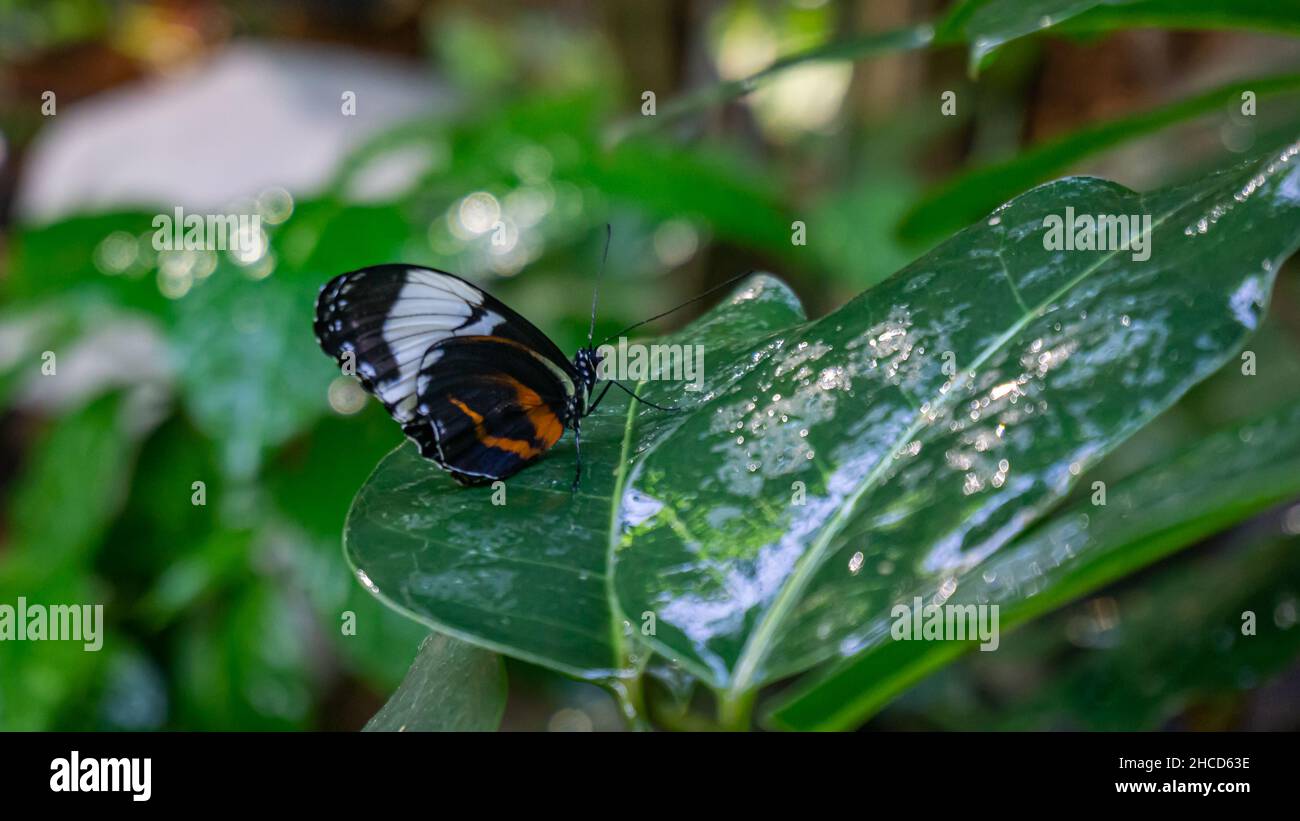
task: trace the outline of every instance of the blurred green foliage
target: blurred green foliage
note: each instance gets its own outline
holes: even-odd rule
[[[289,199],[272,190],[254,204],[266,218],[266,252],[247,262],[219,253],[153,252],[150,211],[77,214],[52,224],[11,226],[0,285],[0,399],[6,429],[0,501],[0,601],[104,602],[107,622],[103,652],[59,642],[0,643],[0,729],[263,729],[359,727],[405,676],[427,631],[377,603],[351,576],[339,550],[343,519],[352,496],[400,437],[379,407],[337,413],[328,401],[337,373],[311,339],[310,308],[318,285],[340,271],[388,260],[434,265],[481,281],[571,349],[585,336],[587,299],[607,221],[615,228],[598,333],[670,306],[747,266],[781,271],[816,315],[885,278],[926,248],[898,225],[934,180],[933,149],[986,127],[979,112],[944,119],[929,99],[904,98],[887,118],[855,104],[861,93],[848,75],[775,73],[759,84],[790,83],[727,109],[756,128],[730,128],[717,116],[685,132],[660,121],[615,142],[612,126],[635,114],[641,88],[592,24],[536,11],[508,19],[458,6],[424,26],[432,70],[453,84],[461,104],[452,114],[394,127],[346,159],[322,194]],[[1122,476],[1219,426],[1300,396],[1299,292],[1293,270],[1285,270],[1272,314],[1253,343],[1269,376],[1247,395],[1230,379],[1213,377],[1102,465],[1097,476]],[[721,66],[730,46],[773,57],[807,47],[831,62],[924,47],[932,34],[903,30],[853,44],[836,5],[734,2],[706,22],[707,53]],[[1062,676],[1024,722],[1111,726],[1129,719],[1156,725],[1206,691],[1169,677],[1180,696],[1131,706],[1070,699],[1129,663],[1097,647],[1101,660],[1061,661]],[[0,58],[19,59],[121,30],[110,3],[59,0],[5,3]],[[518,726],[545,726],[555,705],[574,705],[594,716],[590,691],[517,664],[511,698]],[[42,394],[41,353],[55,351],[62,374],[80,357],[127,335],[145,341],[104,378],[52,399]],[[1189,25],[1294,31],[1297,17],[1290,3],[1227,14],[1228,4],[1199,0],[1187,9]],[[1093,36],[1151,20],[1171,26],[1168,4],[1145,2],[1122,8],[1082,3],[1066,29]],[[459,208],[472,193],[485,194],[516,232],[506,254],[456,228]],[[1027,85],[1037,66],[1011,43],[1026,32],[996,25],[990,36],[1008,44],[984,54],[983,76],[1010,88]],[[839,88],[824,124],[793,129],[778,107],[812,82]],[[957,3],[933,35],[940,43],[971,46],[963,20],[997,21],[995,3]],[[1225,562],[1209,556],[1160,588],[1171,596],[1224,572]],[[1253,687],[1295,658],[1295,647],[1276,641],[1251,677],[1232,680]],[[1158,121],[1162,128],[1195,115],[1190,133],[1214,132],[1226,115],[1207,104]],[[376,168],[399,160],[419,169],[395,189],[372,191]],[[1169,178],[1196,174],[1205,156],[1172,152],[1158,173]],[[746,89],[742,59],[734,82],[696,98],[709,106]],[[1239,553],[1289,574],[1285,556],[1266,546]],[[984,155],[1012,159],[1023,148],[1013,128]],[[1242,571],[1242,586],[1283,600],[1269,579]],[[817,237],[804,247],[789,243],[792,221],[805,220]],[[941,69],[935,81],[962,88],[965,68]],[[1121,139],[1169,140],[1168,133],[1132,128]],[[343,612],[356,614],[357,635],[342,632]],[[1227,591],[1211,621],[1238,604]],[[25,132],[33,119],[26,113],[7,133]],[[1018,188],[1049,173],[1037,165]],[[191,503],[201,481],[207,504]],[[948,692],[940,681],[916,693]],[[943,705],[919,701],[936,717]],[[1136,663],[1133,675],[1158,673]]]

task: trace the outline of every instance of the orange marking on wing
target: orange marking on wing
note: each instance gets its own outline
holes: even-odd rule
[[[544,400],[533,390],[512,376],[505,374],[496,374],[489,378],[508,386],[515,392],[517,405],[523,409],[534,431],[533,440],[544,443],[540,450],[550,449],[561,436],[564,428],[563,423]]]
[[[533,459],[545,451],[536,447],[527,441],[505,437],[499,437],[489,434],[483,425],[483,416],[474,411],[464,403],[453,397],[448,397],[449,401],[456,406],[471,419],[475,427],[475,436],[481,444],[514,453],[525,459]]]
[[[535,432],[534,439],[545,443],[544,449],[550,448],[561,437],[563,426],[558,417],[540,397],[537,393],[513,377],[506,376],[501,380],[514,388],[519,406],[525,409],[526,414]]]

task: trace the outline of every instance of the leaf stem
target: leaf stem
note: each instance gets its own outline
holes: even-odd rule
[[[729,691],[719,694],[717,711],[719,730],[731,732],[744,732],[751,729],[751,717],[757,691],[753,689],[737,693]]]
[[[608,684],[608,688],[616,698],[620,712],[626,721],[630,730],[639,732],[653,729],[648,719],[644,699],[643,677],[639,673],[632,677],[611,679]]]
[[[655,690],[651,688],[647,701],[652,723],[656,726],[673,732],[718,732],[719,728],[712,718],[692,713],[688,704],[664,704],[662,699],[655,699]]]

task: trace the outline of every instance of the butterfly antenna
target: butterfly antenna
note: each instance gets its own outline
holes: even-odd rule
[[[588,347],[591,347],[592,340],[594,335],[594,326],[596,319],[597,302],[599,283],[604,271],[608,255],[612,234],[612,224],[606,223],[606,240],[600,266],[593,288],[593,296],[592,300],[588,339]]]
[[[670,309],[635,323],[614,334],[606,337],[600,344],[613,338],[619,337],[636,328],[673,313],[682,308],[701,300],[715,292],[725,288],[755,273],[752,269],[733,277]]]

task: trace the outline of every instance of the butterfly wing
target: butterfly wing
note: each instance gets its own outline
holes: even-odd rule
[[[417,380],[416,418],[402,426],[407,435],[419,444],[423,455],[438,462],[463,484],[476,484],[509,477],[537,459],[557,442],[571,416],[573,383],[548,360],[524,344],[506,337],[484,335],[447,338],[430,348],[422,362]]]
[[[323,286],[316,303],[315,333],[321,348],[345,366],[350,358],[363,387],[378,398],[395,420],[404,425],[417,419],[417,377],[426,354],[438,343],[454,337],[488,335],[516,342],[547,360],[572,384],[575,378],[570,364],[553,342],[530,322],[476,286],[449,273],[421,267],[394,264],[369,267],[339,275]]]

